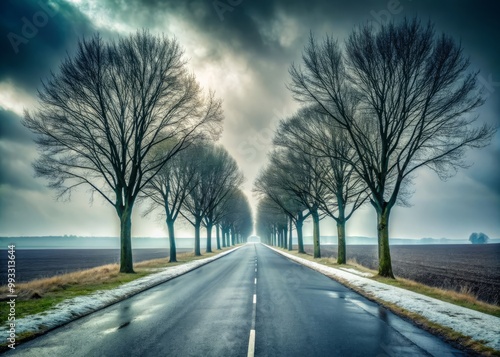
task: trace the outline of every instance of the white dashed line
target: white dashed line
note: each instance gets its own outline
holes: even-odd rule
[[[248,350],[247,357],[254,357],[255,351],[255,331],[256,309],[256,297],[257,279],[256,274],[257,276],[257,257],[255,257],[255,267],[254,288],[253,301],[252,316],[250,333],[249,338]]]
[[[249,342],[248,349],[247,357],[254,357],[255,349],[255,330],[251,329],[253,330],[250,330]]]

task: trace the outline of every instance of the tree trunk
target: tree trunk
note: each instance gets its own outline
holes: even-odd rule
[[[319,258],[321,257],[320,246],[320,235],[319,218],[319,214],[317,210],[316,209],[311,211],[311,215],[313,219],[313,234],[314,254],[314,258]]]
[[[302,253],[305,254],[304,246],[303,241],[303,232],[302,228],[303,226],[303,218],[301,218],[296,221],[297,238],[298,242],[298,253]]]
[[[201,218],[195,218],[195,223],[194,227],[195,231],[195,243],[194,252],[195,256],[201,256],[200,241],[200,234]]]
[[[234,229],[232,226],[230,229],[230,233],[231,245],[234,246],[235,244],[235,234]]]
[[[207,229],[207,240],[206,249],[206,253],[211,253],[212,251],[212,247],[211,249],[212,243],[212,224],[207,224],[206,231]]]
[[[339,221],[341,220],[337,221],[338,244],[338,256],[337,263],[340,264],[346,264],[346,248],[345,227],[345,221]]]
[[[131,222],[132,206],[124,208],[119,214],[120,222],[120,243],[121,247],[120,260],[120,273],[135,273],[133,267],[132,245],[131,240]]]
[[[288,237],[288,221],[285,225],[285,227],[283,229],[283,247],[284,249],[288,249],[288,241],[287,243]]]
[[[167,218],[166,223],[168,228],[169,240],[170,247],[169,251],[170,259],[171,264],[173,262],[177,262],[176,255],[176,246],[174,230],[174,222],[176,221]]]
[[[217,246],[217,250],[221,250],[220,233],[220,228],[218,224],[216,226],[216,236]]]
[[[224,228],[222,228],[222,247],[225,248],[226,246],[226,229]]]
[[[293,219],[289,218],[289,238],[288,249],[290,252],[293,248],[293,237],[292,233],[293,229],[292,224],[292,220]]]
[[[384,207],[381,211],[377,209],[377,220],[378,224],[377,228],[378,232],[379,258],[379,270],[378,274],[383,277],[394,278],[392,267],[390,252],[389,239],[389,222],[390,208]]]

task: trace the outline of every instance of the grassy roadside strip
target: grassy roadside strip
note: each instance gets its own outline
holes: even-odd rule
[[[460,306],[498,317],[500,317],[500,307],[495,305],[491,305],[477,300],[473,295],[431,287],[406,279],[399,278],[395,280],[384,278],[377,276],[377,272],[361,266],[353,262],[341,266],[336,263],[336,259],[330,258],[323,258],[315,259],[309,254],[300,254],[295,251],[291,251],[282,248],[274,247],[273,248],[306,260],[324,265],[336,269],[342,267],[354,269],[364,273],[370,273],[374,275],[370,279],[385,284],[394,286],[434,298]],[[370,293],[363,290],[344,279],[335,276],[326,275],[330,278],[337,281],[370,300],[376,302],[385,307],[397,315],[410,320],[420,327],[434,334],[439,336],[448,342],[472,354],[488,356],[500,356],[500,352],[485,345],[480,341],[475,340],[452,329],[433,322],[422,316],[376,297]]]
[[[206,253],[197,257],[192,253],[180,253],[177,258],[178,262],[170,264],[168,258],[150,260],[134,264],[135,274],[127,274],[119,273],[119,264],[111,264],[89,269],[23,283],[16,285],[16,320],[27,318],[35,314],[42,314],[54,308],[63,301],[77,297],[83,297],[101,291],[111,290],[124,284],[158,272],[163,269],[188,263],[194,261],[214,257],[222,253],[239,246],[227,248],[210,253]],[[3,285],[0,289],[0,316],[9,316],[9,306],[6,302],[7,287]],[[51,329],[43,327],[36,332],[18,333],[16,340],[16,344],[44,333]],[[5,350],[7,343],[0,341],[0,351]],[[149,286],[145,290],[153,286]],[[74,316],[78,318],[82,316]]]

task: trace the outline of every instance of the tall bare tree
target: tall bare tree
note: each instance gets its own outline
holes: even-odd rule
[[[105,43],[101,37],[97,35],[90,39],[80,41],[75,56],[64,59],[57,73],[52,75],[43,85],[39,95],[40,108],[33,112],[26,112],[24,124],[37,135],[37,143],[41,153],[34,165],[37,175],[48,178],[50,186],[58,191],[59,197],[69,197],[72,190],[80,186],[86,186],[99,194],[114,207],[120,220],[120,235],[121,247],[120,272],[133,273],[131,237],[131,217],[135,201],[139,193],[173,156],[191,141],[207,133],[214,134],[218,133],[222,115],[220,102],[211,94],[204,99],[194,77],[186,72],[183,52],[177,42],[161,36],[154,36],[144,31],[118,40]],[[157,146],[166,141],[174,141],[169,150],[155,157],[151,154]]]
[[[321,112],[329,116],[333,125],[339,126],[347,133],[356,153],[356,161],[345,159],[365,182],[370,190],[370,201],[377,213],[377,222],[379,254],[379,275],[393,278],[389,244],[389,219],[392,208],[409,196],[402,194],[417,169],[426,167],[436,172],[440,178],[446,178],[465,165],[463,156],[466,149],[483,147],[490,142],[494,129],[488,126],[473,126],[478,118],[471,113],[484,102],[478,87],[477,72],[471,72],[469,60],[464,56],[461,46],[447,35],[436,36],[432,24],[424,25],[417,19],[405,20],[400,23],[392,23],[376,28],[367,25],[354,30],[342,48],[333,38],[328,37],[320,44],[312,36],[303,54],[303,66],[292,64],[290,69],[291,81],[289,87],[297,101],[319,105]]]
[[[314,174],[321,178],[329,194],[325,197],[317,199],[321,204],[321,209],[337,223],[338,253],[337,260],[338,264],[346,264],[346,232],[345,227],[346,223],[360,206],[365,203],[368,197],[366,184],[357,174],[351,162],[356,162],[356,154],[345,131],[330,122],[329,117],[309,107],[299,109],[296,115],[289,119],[281,122],[279,127],[280,137],[280,142],[291,150],[298,150],[303,153],[302,148],[307,148],[305,153],[321,159],[324,165],[311,165],[310,168]],[[305,144],[297,146],[297,142]]]

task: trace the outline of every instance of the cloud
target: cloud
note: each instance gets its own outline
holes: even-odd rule
[[[12,142],[19,143],[32,144],[33,136],[29,130],[22,126],[20,117],[14,113],[10,111],[4,110],[0,108],[0,141]]]
[[[74,49],[78,38],[94,32],[94,28],[90,20],[68,3],[62,1],[26,0],[22,1],[8,0],[0,3],[0,51],[2,55],[0,61],[0,82],[10,81],[32,92],[38,87],[41,78],[46,77],[50,70],[56,70],[59,62],[66,54]]]

